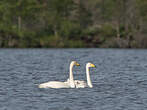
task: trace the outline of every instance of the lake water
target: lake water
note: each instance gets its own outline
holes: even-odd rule
[[[111,49],[0,49],[0,110],[147,110],[147,50]],[[87,62],[91,62],[95,64],[98,68],[91,68],[90,72],[92,81],[94,88],[66,89],[41,89],[37,87],[37,83],[38,84],[49,81],[65,81],[68,77],[69,69],[69,65],[71,60],[75,60],[80,63],[81,67],[74,67],[74,78],[84,80],[86,79],[85,70],[85,65]]]

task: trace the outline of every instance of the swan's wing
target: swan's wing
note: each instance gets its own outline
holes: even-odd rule
[[[83,88],[87,87],[87,83],[84,81],[78,80],[73,81],[75,82],[76,88]]]
[[[74,80],[75,83],[78,83],[83,84],[87,82],[80,80],[79,80]]]
[[[74,80],[74,83],[77,84],[83,84],[87,82],[79,80],[78,80]],[[64,83],[70,83],[69,77]]]
[[[87,83],[85,81],[79,80],[74,80],[74,85],[75,83],[76,88],[83,88],[87,87]],[[70,82],[69,77],[64,83],[68,85],[70,85]]]
[[[69,77],[64,83],[70,83]]]
[[[43,83],[38,86],[40,88],[70,88],[69,84],[67,83],[56,81],[52,81],[44,83]]]

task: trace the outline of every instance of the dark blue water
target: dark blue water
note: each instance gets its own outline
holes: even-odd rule
[[[147,110],[147,50],[143,50],[107,49],[0,49],[0,110]],[[90,70],[91,77],[94,88],[68,89],[41,89],[37,87],[37,84],[53,80],[62,81],[66,80],[68,77],[69,69],[68,71],[70,61],[77,60],[81,65],[80,67],[74,67],[74,75],[75,79],[85,80],[85,66],[86,62],[90,62],[94,63],[97,67]]]

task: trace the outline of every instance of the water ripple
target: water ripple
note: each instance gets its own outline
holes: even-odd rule
[[[107,49],[1,49],[0,54],[0,85],[1,83],[0,92],[0,109],[3,110],[146,110],[147,108],[147,57],[147,50],[143,50]],[[96,69],[91,69],[91,77],[94,87],[95,88],[73,89],[38,89],[37,84],[51,80],[58,80],[63,81],[67,79],[69,70],[69,64],[71,60],[77,60],[82,66],[74,68],[74,75],[75,79],[81,79],[85,80],[86,77],[85,72],[85,63],[90,61],[94,63],[97,67]]]

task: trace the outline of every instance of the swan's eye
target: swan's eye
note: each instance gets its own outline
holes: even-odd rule
[[[91,67],[97,67],[93,64],[90,64]]]

